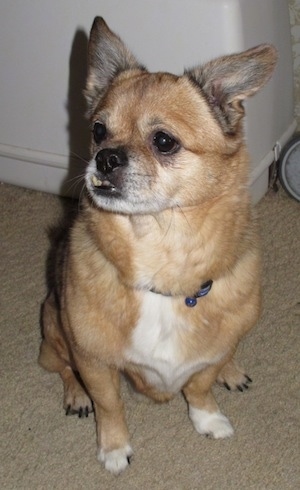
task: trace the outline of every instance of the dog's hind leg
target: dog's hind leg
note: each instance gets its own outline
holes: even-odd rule
[[[93,410],[92,403],[78,375],[73,368],[73,364],[70,358],[69,351],[59,323],[59,317],[53,294],[52,292],[47,298],[43,306],[42,316],[43,338],[40,349],[39,360],[39,364],[45,369],[51,372],[58,372],[63,382],[64,390],[64,398],[63,405],[67,415],[78,413],[79,417],[86,416]]]
[[[237,390],[242,392],[248,389],[249,385],[253,380],[237,365],[237,363],[232,359],[224,365],[217,378],[217,382],[221,385],[225,386],[229,390]]]

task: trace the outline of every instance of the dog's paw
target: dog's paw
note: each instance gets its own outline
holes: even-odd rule
[[[239,368],[234,361],[230,361],[230,362],[226,364],[220,372],[217,379],[218,384],[223,385],[226,389],[230,391],[234,391],[239,390],[237,391],[243,392],[247,390],[252,382],[252,379]]]
[[[192,422],[197,432],[204,435],[211,436],[216,439],[222,438],[226,438],[232,436],[234,432],[232,427],[228,419],[220,412],[215,412],[211,413],[206,410],[199,409],[189,406],[189,415]]]
[[[71,415],[78,414],[79,418],[87,417],[89,413],[93,411],[93,403],[86,392],[77,372],[76,374],[70,366],[66,366],[64,370],[60,373],[64,386],[64,397],[63,406],[65,410],[66,415]]]
[[[71,415],[78,415],[79,418],[88,417],[89,413],[93,412],[93,408],[91,400],[88,399],[86,402],[73,404],[70,403],[65,406],[64,407],[66,416]]]
[[[91,400],[80,385],[77,389],[67,390],[65,393],[63,406],[64,406],[66,416],[67,415],[78,415],[79,418],[88,417],[89,413],[93,412],[93,405]]]
[[[97,459],[104,464],[106,469],[110,472],[115,475],[119,474],[126,469],[126,468],[130,463],[130,459],[133,454],[132,448],[128,444],[124,447],[110,451],[106,451],[100,448],[97,455]]]

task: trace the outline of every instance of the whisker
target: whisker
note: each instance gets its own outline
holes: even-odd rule
[[[74,177],[70,178],[67,179],[65,183],[66,185],[66,189],[67,193],[72,195],[76,192],[79,185],[82,185],[84,182],[86,167],[90,162],[85,158],[77,153],[71,150],[70,155],[70,159],[77,162],[83,162],[84,164],[84,169],[83,169],[81,164],[81,172],[76,174]],[[82,193],[82,188],[80,191],[80,196]]]
[[[70,154],[71,157],[75,159],[77,159],[85,163],[85,164],[89,164],[89,160],[88,160],[80,155],[73,151],[71,151]]]
[[[190,229],[191,231],[192,229],[192,228],[188,219],[185,213],[179,204],[178,206],[177,204],[177,208],[181,213]]]
[[[170,214],[170,218],[168,223],[165,221],[167,221],[165,217],[164,219],[164,213],[162,213],[163,219],[163,221],[159,223],[160,229],[165,228],[165,231],[163,235],[162,234],[161,243],[165,239],[173,226],[174,216],[174,210],[172,209],[170,209],[171,213]],[[167,217],[168,215],[170,213],[167,213]]]
[[[84,193],[85,193],[86,186],[85,182],[81,189],[78,200],[78,212],[80,211],[81,205],[83,198]]]
[[[80,185],[85,182],[84,181],[85,173],[83,173],[72,177],[74,178],[67,179],[65,183],[67,187],[66,189],[67,193],[74,193],[78,187]]]
[[[79,179],[83,179],[85,176],[85,172],[84,172],[80,174],[78,174],[73,177],[68,178],[67,182],[70,183],[68,182],[77,181]]]

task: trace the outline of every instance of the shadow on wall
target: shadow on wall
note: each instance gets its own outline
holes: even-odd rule
[[[79,197],[83,187],[85,170],[89,157],[90,133],[88,121],[85,116],[86,110],[86,104],[83,92],[86,83],[87,71],[87,49],[88,39],[86,33],[79,29],[75,34],[72,46],[69,64],[69,76],[68,95],[66,109],[68,116],[68,122],[67,129],[69,136],[69,157],[68,174],[61,186],[59,199],[62,207],[62,213],[56,226],[48,228],[48,234],[50,245],[47,261],[46,272],[46,279],[49,291],[53,290],[55,285],[60,283],[61,266],[64,254],[64,249],[68,239],[69,229],[77,215],[79,208],[78,201],[74,199]],[[42,323],[43,304],[41,310],[41,321]],[[72,197],[73,199],[66,199],[61,196]]]
[[[61,195],[72,197],[79,197],[83,184],[83,179],[86,166],[89,159],[90,132],[87,118],[85,117],[86,109],[86,104],[83,92],[85,87],[87,75],[87,52],[88,38],[86,34],[83,30],[78,30],[75,34],[72,46],[69,64],[69,76],[68,99],[66,106],[69,121],[67,129],[69,134],[69,159],[68,174],[60,189]]]

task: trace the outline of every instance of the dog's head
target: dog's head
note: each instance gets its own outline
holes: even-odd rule
[[[168,208],[194,206],[215,198],[235,188],[245,187],[248,178],[247,163],[244,153],[242,129],[242,120],[244,113],[243,102],[245,98],[257,92],[270,78],[276,62],[276,51],[271,45],[261,45],[242,53],[222,57],[186,72],[181,77],[166,73],[149,73],[131,54],[117,35],[111,32],[102,18],[96,18],[92,27],[89,44],[89,62],[86,92],[92,135],[92,158],[86,171],[86,183],[88,191],[96,205],[105,209],[122,213],[155,213]]]

